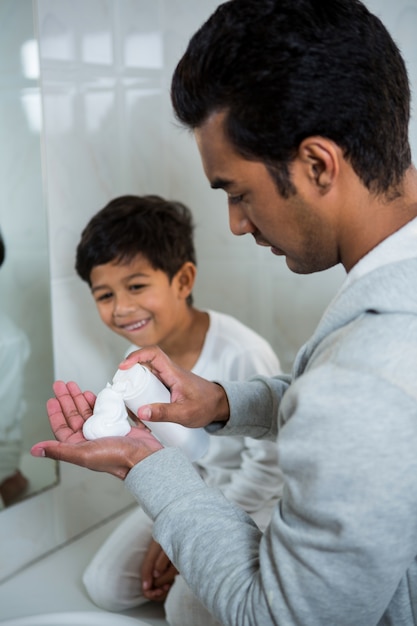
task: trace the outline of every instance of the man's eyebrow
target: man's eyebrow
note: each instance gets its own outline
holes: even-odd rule
[[[219,178],[215,178],[210,184],[211,189],[227,189],[232,183],[232,181],[224,179]]]

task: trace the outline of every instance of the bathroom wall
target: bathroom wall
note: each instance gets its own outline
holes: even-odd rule
[[[74,251],[82,229],[89,217],[114,196],[127,193],[156,193],[184,201],[194,210],[199,271],[195,294],[196,304],[231,313],[269,338],[287,370],[298,348],[309,335],[345,275],[340,266],[320,275],[300,276],[290,273],[283,259],[274,258],[267,249],[256,247],[251,238],[234,238],[229,232],[225,194],[211,190],[204,176],[192,137],[178,126],[172,116],[169,98],[170,75],[190,36],[219,3],[211,0],[39,0],[34,2],[40,48],[44,122],[44,149],[51,258],[53,322],[56,378],[76,380],[82,387],[97,391],[108,381],[127,346],[100,323],[87,287],[74,275]],[[1,515],[0,523],[11,535],[10,560],[17,550],[20,565],[80,533],[132,502],[120,483],[110,477],[63,465],[60,486]],[[414,0],[368,0],[367,4],[384,19],[405,53],[413,83],[417,87],[417,56],[413,35],[417,28],[417,6]],[[24,521],[23,507],[31,519],[31,528]],[[415,147],[416,123],[413,118],[412,134]]]

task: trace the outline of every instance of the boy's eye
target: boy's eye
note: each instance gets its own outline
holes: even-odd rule
[[[146,286],[143,284],[133,284],[129,286],[129,289],[132,291],[138,291],[144,288]]]
[[[96,298],[96,302],[103,302],[109,300],[114,295],[110,292],[106,292],[99,295],[96,295],[95,300]]]

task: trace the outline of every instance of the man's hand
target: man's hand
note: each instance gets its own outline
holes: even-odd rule
[[[138,412],[138,417],[142,420],[147,421],[162,422],[166,421],[178,423],[187,427],[204,427],[215,421],[226,422],[229,418],[229,407],[226,393],[220,385],[209,381],[181,368],[172,362],[166,354],[159,348],[155,346],[151,346],[133,352],[119,365],[120,369],[127,369],[138,363],[145,365],[170,389],[171,403],[156,403],[141,407]]]
[[[227,421],[229,417],[229,407],[226,393],[220,385],[206,380],[187,371],[174,364],[158,347],[153,346],[132,352],[120,365],[120,369],[127,369],[137,363],[145,364],[170,390],[170,403],[157,403],[141,407],[138,412],[138,416],[130,416],[137,420],[137,425],[125,437],[106,437],[89,441],[85,439],[82,429],[84,423],[92,414],[96,396],[90,392],[81,392],[76,383],[57,381],[53,387],[55,397],[47,401],[47,411],[52,430],[57,440],[39,442],[32,447],[31,454],[38,457],[46,457],[75,464],[97,471],[107,472],[123,480],[132,467],[154,452],[160,450],[162,446],[145,425],[138,420],[161,422],[168,421],[178,423],[188,427],[203,427],[214,421]]]
[[[159,601],[164,601],[173,583],[178,572],[158,543],[151,539],[149,546],[141,567],[142,591],[144,595],[148,600]]]
[[[57,381],[53,386],[55,397],[47,401],[47,411],[51,427],[57,441],[46,441],[35,444],[30,451],[32,455],[38,457],[46,457],[75,464],[97,471],[106,472],[120,478],[124,479],[131,468],[146,457],[163,447],[144,425],[139,422],[137,427],[132,428],[129,434],[123,437],[106,437],[89,441],[85,439],[82,429],[85,421],[92,415],[95,397],[91,392],[82,393],[76,383]]]

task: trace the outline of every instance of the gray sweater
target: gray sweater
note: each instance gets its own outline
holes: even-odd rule
[[[255,378],[249,383],[224,383],[231,407],[230,421],[218,434],[239,434],[254,437],[276,438],[285,482],[283,496],[264,535],[243,511],[226,500],[219,491],[207,487],[178,450],[165,449],[148,457],[130,471],[124,483],[155,521],[154,535],[200,599],[223,625],[378,626],[417,624],[417,257],[393,262],[365,274],[340,292],[326,312],[312,338],[298,353],[291,377]]]

